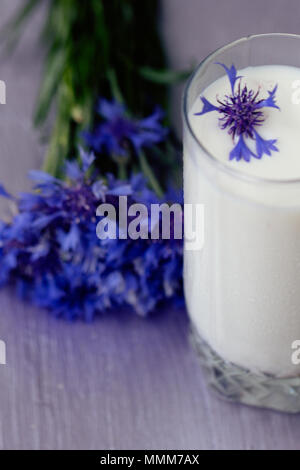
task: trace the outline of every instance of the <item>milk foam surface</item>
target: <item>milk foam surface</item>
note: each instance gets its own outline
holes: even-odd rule
[[[293,99],[300,102],[300,69],[295,67],[281,66],[263,66],[259,67],[250,67],[242,70],[237,74],[244,76],[241,83],[247,84],[248,89],[260,90],[259,98],[264,99],[268,97],[268,93],[277,83],[276,103],[281,109],[263,108],[265,119],[263,125],[256,128],[264,139],[277,139],[277,146],[280,152],[273,152],[271,158],[265,155],[261,160],[253,159],[249,162],[243,161],[229,161],[228,156],[233,147],[232,139],[226,131],[222,130],[218,124],[218,113],[212,112],[199,117],[193,114],[202,110],[202,101],[197,99],[190,114],[190,122],[197,137],[211,154],[219,160],[240,171],[251,175],[275,179],[287,179],[300,178],[300,104],[293,103]],[[202,94],[214,104],[218,105],[216,98],[217,96],[221,99],[227,94],[231,94],[228,77],[222,77],[209,86]],[[246,142],[251,144],[250,139]]]

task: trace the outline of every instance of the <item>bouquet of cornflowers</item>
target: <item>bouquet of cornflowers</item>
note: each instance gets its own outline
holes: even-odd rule
[[[128,196],[132,203],[141,201],[145,204],[157,203],[160,199],[147,188],[145,178],[140,174],[134,174],[126,182],[117,179],[111,174],[102,177],[90,171],[95,157],[81,150],[81,166],[76,162],[68,162],[66,168],[67,181],[60,180],[44,172],[32,171],[29,176],[35,181],[35,192],[20,195],[19,199],[14,199],[2,186],[1,195],[15,202],[19,211],[10,224],[0,222],[0,285],[14,283],[21,295],[59,316],[69,319],[82,318],[89,321],[97,314],[115,307],[130,306],[139,314],[144,315],[154,310],[159,304],[168,299],[182,301],[182,243],[176,239],[164,240],[125,240],[113,239],[99,240],[96,235],[96,209],[101,202],[105,201],[118,207],[118,196]]]
[[[139,315],[146,315],[167,301],[183,302],[182,285],[182,240],[175,237],[172,229],[170,239],[143,237],[136,240],[115,238],[98,239],[96,232],[98,220],[96,215],[99,204],[109,203],[119,211],[119,196],[127,196],[129,204],[142,203],[149,208],[151,204],[182,202],[181,191],[174,189],[178,167],[177,163],[178,145],[172,134],[162,123],[165,114],[161,107],[165,102],[165,92],[159,91],[159,86],[178,78],[174,74],[139,64],[134,70],[132,65],[141,54],[133,50],[121,59],[115,50],[104,59],[98,57],[101,46],[106,45],[106,54],[115,40],[109,37],[112,9],[119,12],[118,25],[126,33],[130,16],[138,13],[141,21],[147,13],[132,1],[111,2],[91,1],[88,5],[67,0],[52,0],[49,4],[49,16],[46,29],[49,47],[47,69],[37,108],[36,120],[39,124],[45,120],[52,100],[56,97],[57,115],[43,171],[33,170],[29,175],[33,182],[33,191],[15,197],[0,185],[0,195],[6,199],[14,214],[9,222],[0,221],[0,286],[14,284],[21,296],[51,311],[54,315],[72,320],[80,318],[90,322],[96,315],[117,307],[130,307]],[[14,32],[39,2],[30,0],[13,25]],[[135,94],[129,79],[129,89],[118,79],[121,70],[130,80],[137,77]],[[106,90],[111,99],[101,98],[95,108],[92,102],[101,90]],[[142,118],[135,118],[136,109],[150,109],[150,104],[153,112]],[[162,65],[163,55],[160,47],[156,52],[155,65]],[[141,29],[131,31],[133,41],[138,41]],[[139,222],[150,230],[151,219]],[[74,38],[82,54],[74,54]],[[75,73],[77,69],[84,83],[79,83]],[[156,34],[150,30],[155,44],[159,45]],[[97,49],[97,62],[90,63]],[[90,13],[93,25],[86,23]],[[160,105],[153,106],[153,96]]]

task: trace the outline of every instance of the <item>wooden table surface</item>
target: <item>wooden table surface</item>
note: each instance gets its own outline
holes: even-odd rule
[[[185,312],[168,310],[147,319],[141,319],[130,313],[108,315],[89,325],[79,323],[71,324],[56,320],[46,313],[18,300],[12,291],[5,289],[0,292],[0,337],[7,344],[7,366],[0,366],[0,449],[239,449],[300,449],[300,417],[259,410],[225,403],[219,400],[207,389],[196,357],[187,340],[187,320]],[[0,107],[0,180],[16,192],[26,189],[26,173],[28,169],[39,166],[44,152],[38,133],[32,130],[31,117],[40,78],[43,56],[38,40],[38,33],[43,15],[41,11],[31,24],[16,51],[8,59],[0,61],[0,79],[5,80],[7,87],[7,104]],[[4,22],[21,0],[2,0],[0,22]]]

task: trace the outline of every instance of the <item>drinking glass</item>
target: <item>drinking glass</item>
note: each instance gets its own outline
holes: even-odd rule
[[[247,404],[290,412],[300,412],[300,365],[292,361],[293,352],[300,337],[300,179],[278,180],[250,176],[234,167],[217,160],[206,148],[205,139],[199,140],[194,133],[189,117],[192,107],[206,87],[224,74],[222,67],[216,67],[215,63],[232,64],[239,70],[249,66],[272,65],[300,66],[300,36],[287,34],[264,34],[243,38],[223,47],[210,55],[198,66],[185,88],[183,103],[184,143],[184,203],[194,205],[203,204],[205,213],[204,228],[204,246],[196,251],[185,248],[184,261],[184,281],[186,302],[191,324],[193,343],[208,375],[209,383],[223,398]]]

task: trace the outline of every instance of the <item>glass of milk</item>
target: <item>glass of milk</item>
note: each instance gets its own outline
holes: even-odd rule
[[[184,192],[185,204],[203,204],[205,213],[204,228],[204,246],[197,250],[185,248],[184,277],[186,303],[191,321],[193,342],[208,374],[211,385],[225,398],[247,404],[291,412],[300,412],[300,36],[285,34],[266,34],[243,38],[214,52],[200,64],[187,84],[184,96]],[[276,139],[277,152],[247,161],[229,160],[229,154],[233,147],[233,140],[226,130],[221,129],[217,111],[197,117],[203,106],[199,96],[204,96],[213,104],[230,92],[230,83],[223,69],[216,61],[230,67],[233,63],[242,77],[241,84],[246,84],[249,89],[258,90],[262,99],[266,99],[269,91],[277,85],[276,102],[280,109],[264,108],[264,122],[256,129],[267,139]]]

